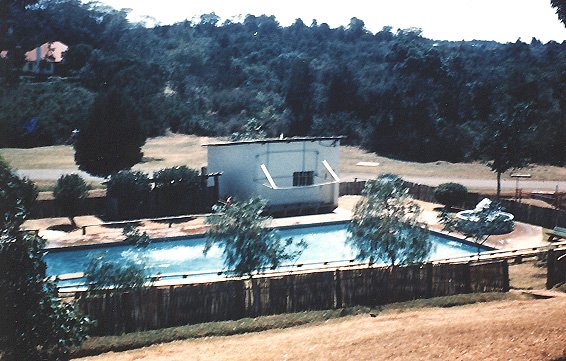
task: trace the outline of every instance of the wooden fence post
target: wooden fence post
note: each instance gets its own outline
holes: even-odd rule
[[[509,269],[508,261],[506,260],[504,260],[502,264],[503,264],[503,283],[504,281],[503,288],[503,292],[508,292],[510,288]]]
[[[335,309],[340,308],[342,308],[343,302],[341,283],[341,273],[340,269],[336,269],[334,273],[335,292],[334,307]]]
[[[426,286],[426,298],[432,298],[433,292],[433,263],[429,262],[425,264]]]
[[[547,253],[547,276],[546,287],[547,289],[551,289],[555,284],[555,265],[556,261],[555,258],[556,253],[553,249],[549,249]]]
[[[472,288],[471,285],[471,272],[470,268],[471,268],[473,263],[469,262],[465,264],[465,265],[463,277],[464,289],[464,293],[471,293]]]

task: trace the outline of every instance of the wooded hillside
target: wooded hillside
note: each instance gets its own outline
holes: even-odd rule
[[[240,131],[254,117],[269,135],[346,135],[346,143],[357,144],[383,155],[419,161],[445,160],[458,161],[479,159],[487,143],[501,140],[501,134],[511,134],[532,162],[564,165],[566,154],[566,43],[542,43],[536,39],[504,44],[483,41],[449,42],[423,38],[418,29],[396,30],[386,27],[374,34],[366,30],[363,21],[353,18],[348,26],[333,29],[324,23],[305,24],[299,18],[292,26],[282,27],[273,16],[247,16],[242,23],[220,22],[215,14],[203,15],[199,21],[149,28],[127,22],[126,13],[95,4],[81,4],[78,0],[34,1],[25,10],[16,0],[1,22],[5,37],[0,37],[0,50],[8,50],[8,56],[0,59],[3,85],[0,90],[0,147],[29,147],[66,142],[74,128],[81,128],[96,96],[115,88],[131,99],[146,136],[155,136],[167,131],[203,135],[225,135]],[[30,76],[18,79],[25,52],[48,41],[61,41],[69,46],[61,73],[64,79],[49,79]]]

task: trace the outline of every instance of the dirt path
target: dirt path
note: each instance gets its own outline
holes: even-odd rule
[[[365,315],[331,321],[322,324],[227,337],[213,337],[188,341],[179,341],[121,353],[111,353],[81,360],[105,361],[110,360],[122,361],[145,360],[161,361],[190,360],[342,360],[429,360],[433,359],[448,360],[555,360],[566,355],[566,296],[551,299],[523,301],[506,301],[442,309],[435,308],[370,317]]]

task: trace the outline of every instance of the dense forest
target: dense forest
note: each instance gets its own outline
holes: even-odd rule
[[[226,135],[242,131],[250,121],[262,126],[267,135],[345,135],[345,143],[358,145],[382,155],[418,161],[459,161],[479,159],[492,142],[509,142],[531,162],[565,165],[566,155],[566,43],[542,43],[536,39],[505,44],[485,41],[448,42],[424,38],[418,29],[393,29],[387,26],[375,34],[367,31],[362,20],[353,18],[348,26],[336,28],[315,21],[307,25],[298,18],[291,26],[282,27],[273,16],[247,16],[242,23],[226,21],[222,24],[215,14],[203,15],[198,22],[186,21],[172,25],[149,27],[127,21],[127,14],[95,3],[83,4],[77,0],[12,2],[23,6],[10,6],[1,20],[0,50],[8,50],[8,55],[0,58],[0,147],[28,147],[65,143],[74,129],[83,127],[96,97],[117,90],[126,97],[146,136],[157,136],[167,131],[203,135]],[[20,75],[23,53],[48,41],[61,41],[69,46],[60,77],[44,78]]]

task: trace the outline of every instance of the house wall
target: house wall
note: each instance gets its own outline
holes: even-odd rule
[[[268,200],[273,205],[312,202],[336,203],[338,195],[338,184],[326,184],[335,181],[327,171],[322,162],[326,160],[336,173],[339,167],[339,140],[307,140],[305,141],[253,143],[235,143],[208,147],[208,172],[222,172],[219,189],[220,197],[235,196],[239,198],[247,198],[255,195],[259,195]],[[303,187],[292,187],[293,173],[301,171],[314,171],[315,176],[314,185]],[[272,189],[259,165],[265,164],[278,188],[290,188],[288,189]]]

